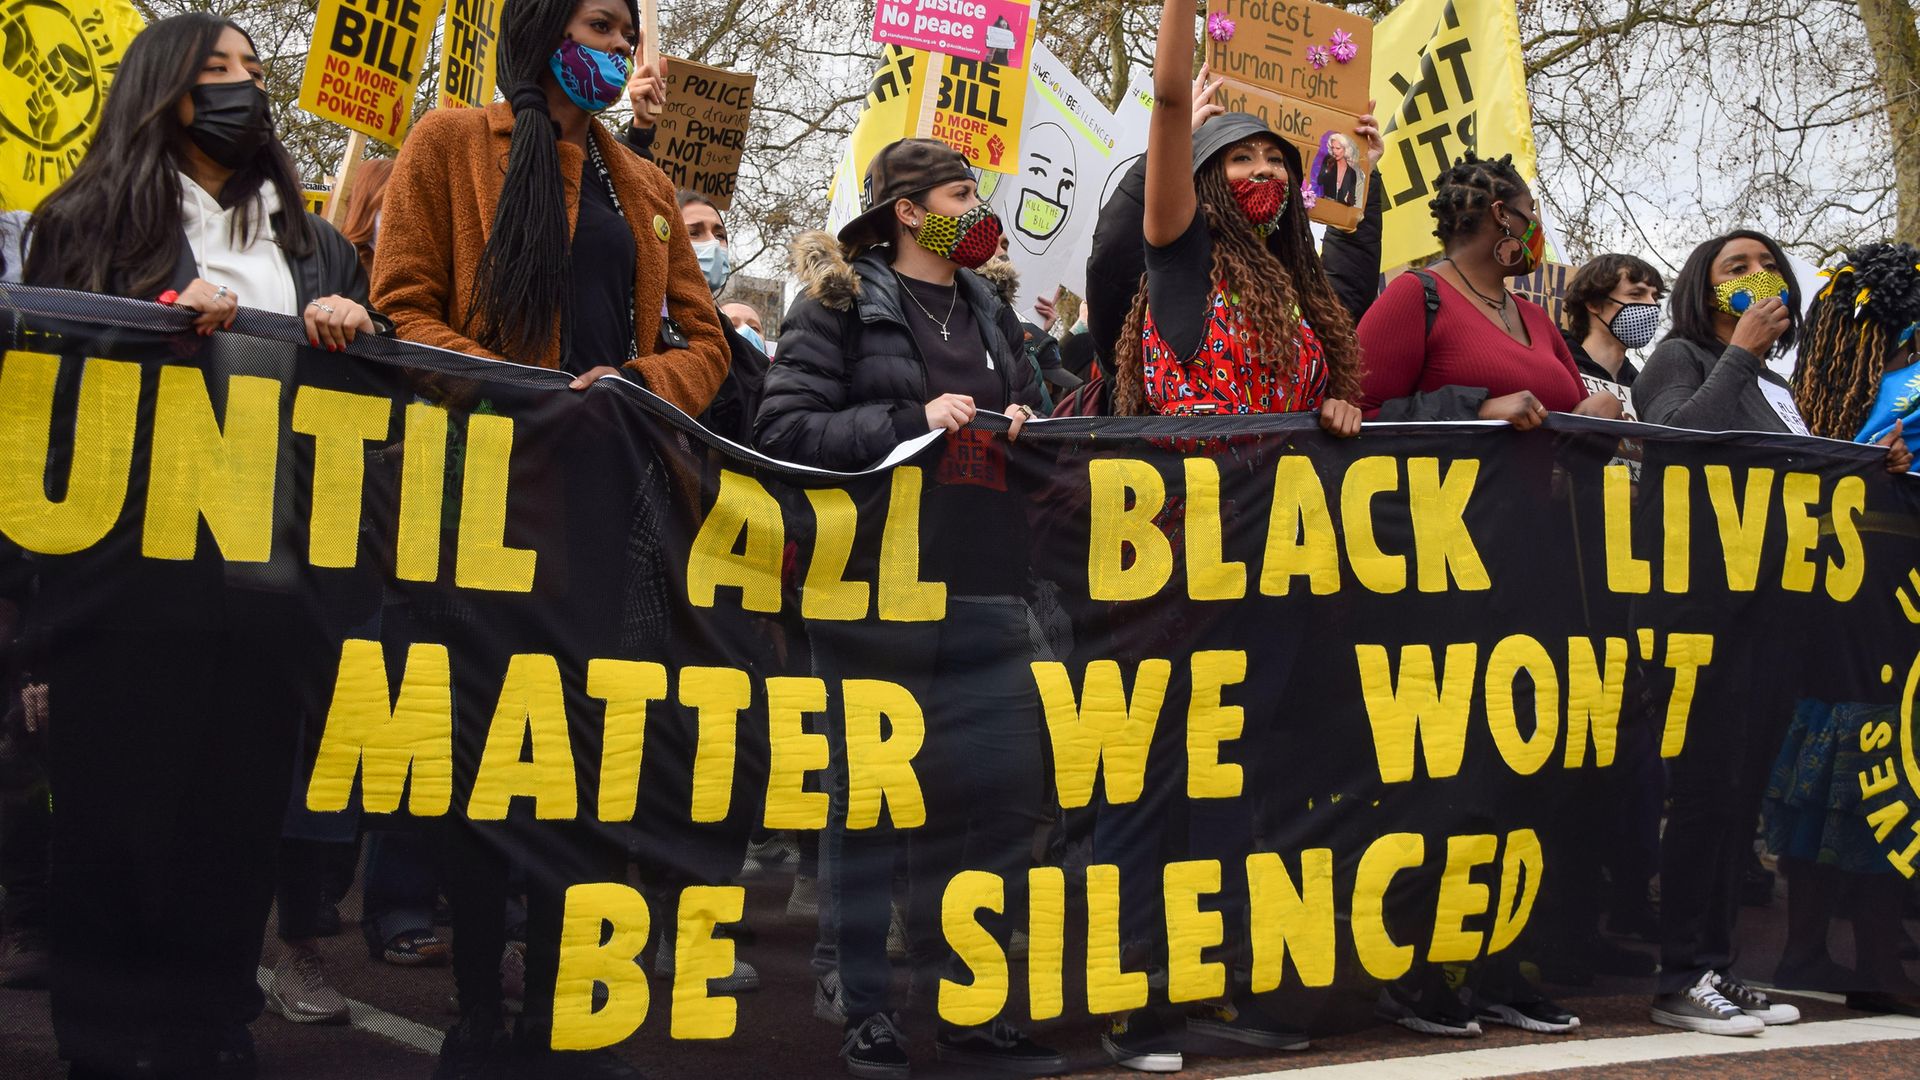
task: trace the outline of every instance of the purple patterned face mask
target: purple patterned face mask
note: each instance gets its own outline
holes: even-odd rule
[[[624,92],[630,68],[627,56],[588,47],[570,39],[563,41],[550,58],[549,65],[561,89],[577,105],[590,113],[601,112],[618,101]]]

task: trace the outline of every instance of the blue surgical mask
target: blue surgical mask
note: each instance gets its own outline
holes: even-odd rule
[[[765,342],[760,333],[749,325],[743,324],[735,329],[739,335],[753,345],[755,349],[764,355],[767,351]]]
[[[692,246],[710,289],[717,294],[725,285],[731,270],[730,251],[726,244],[718,240],[695,241]]]
[[[569,39],[563,41],[550,57],[549,66],[560,88],[576,105],[590,113],[599,113],[619,101],[625,90],[630,68],[629,59],[623,55],[593,48]]]

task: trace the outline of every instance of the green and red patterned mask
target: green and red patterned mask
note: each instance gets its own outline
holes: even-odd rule
[[[987,204],[983,203],[957,217],[937,213],[929,210],[912,236],[919,246],[964,268],[976,269],[997,254],[1003,228],[1000,219]]]

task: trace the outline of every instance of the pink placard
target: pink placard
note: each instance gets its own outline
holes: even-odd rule
[[[937,52],[962,58],[1024,68],[1030,5],[1024,0],[877,0],[872,36],[875,42]]]

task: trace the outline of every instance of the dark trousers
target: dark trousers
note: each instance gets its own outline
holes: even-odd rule
[[[949,959],[939,924],[941,901],[948,883],[960,870],[984,870],[1000,875],[1006,885],[1005,917],[984,920],[1004,946],[1025,905],[1025,889],[1036,826],[1044,819],[1044,752],[1036,690],[1029,666],[1035,651],[1024,604],[1016,599],[955,597],[938,625],[813,627],[816,665],[836,695],[838,678],[882,678],[907,687],[923,710],[927,736],[914,765],[926,805],[927,823],[913,830],[895,829],[885,812],[874,829],[847,828],[848,796],[844,712],[830,709],[834,767],[828,771],[829,822],[820,842],[824,919],[830,920],[833,955],[824,959],[839,966],[847,1015],[856,1019],[890,1009],[890,973],[886,947],[896,855],[905,847],[908,867],[910,951],[917,970],[940,969]]]
[[[191,1073],[260,1013],[264,1001],[254,977],[274,883],[275,853],[291,778],[301,694],[283,659],[291,637],[260,633],[258,619],[235,617],[227,629],[208,632],[102,632],[59,649],[50,681],[52,786],[56,793],[51,870],[53,952],[52,1015],[62,1057],[117,1068],[135,1056],[150,1055],[161,1068]]]
[[[394,828],[377,828],[369,831],[363,889],[363,931],[371,948],[379,948],[401,933],[430,930],[439,881],[432,849],[417,823],[407,823]]]
[[[10,933],[32,930],[44,931],[48,925],[49,854],[52,820],[47,784],[43,780],[36,785],[0,796],[0,888],[6,893],[0,911],[0,928]]]

